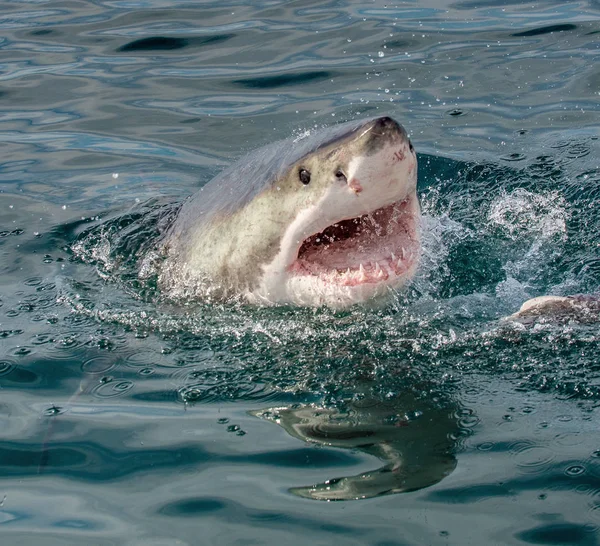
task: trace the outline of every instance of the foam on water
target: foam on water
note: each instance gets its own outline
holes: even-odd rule
[[[394,392],[426,381],[430,390],[450,388],[457,375],[483,370],[509,373],[520,387],[545,390],[549,387],[576,397],[598,399],[600,394],[597,375],[584,364],[595,359],[593,347],[599,336],[590,326],[541,324],[532,329],[499,320],[517,309],[524,299],[549,291],[573,278],[573,270],[559,267],[572,242],[568,222],[589,210],[575,206],[557,191],[537,192],[534,176],[529,188],[523,186],[529,171],[505,169],[491,164],[449,164],[456,174],[432,185],[423,192],[423,257],[417,276],[409,289],[394,296],[387,308],[355,308],[344,313],[288,307],[258,308],[237,303],[217,304],[181,298],[176,301],[162,297],[152,280],[149,254],[156,221],[166,217],[160,208],[144,206],[125,222],[118,216],[84,231],[71,248],[75,258],[95,265],[112,288],[92,282],[87,288],[93,292],[82,298],[67,278],[61,287],[61,301],[74,312],[104,323],[117,323],[133,331],[171,340],[175,348],[168,358],[189,361],[198,346],[227,354],[226,361],[243,363],[236,372],[236,383],[259,383],[264,394],[279,389],[335,400],[359,377],[376,378],[377,390]],[[187,377],[181,396],[201,399],[212,370],[200,367],[204,383],[196,385]],[[522,359],[521,345],[529,346],[530,357]],[[532,373],[529,359],[544,365]],[[568,376],[577,368],[579,379],[574,383]],[[211,397],[220,389],[209,380]],[[224,392],[229,379],[230,369],[222,378]],[[564,358],[556,358],[557,347],[562,347]],[[143,275],[137,274],[141,263]]]

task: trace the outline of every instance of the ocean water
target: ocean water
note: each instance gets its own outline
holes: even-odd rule
[[[363,545],[600,544],[600,324],[542,320],[527,325],[501,320],[534,295],[600,292],[600,4],[595,0],[576,2],[433,1],[392,3],[370,2],[96,0],[92,1],[6,0],[0,9],[0,543],[26,545],[349,544]],[[423,259],[415,281],[383,308],[342,311],[195,302],[176,305],[163,301],[156,288],[137,279],[137,259],[155,235],[157,213],[163,204],[180,202],[236,158],[265,143],[343,121],[381,114],[392,115],[406,127],[419,154],[419,190],[423,211]]]

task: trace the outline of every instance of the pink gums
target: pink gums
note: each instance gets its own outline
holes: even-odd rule
[[[414,266],[419,254],[419,245],[415,213],[410,198],[402,202],[393,204],[358,218],[341,221],[304,241],[299,251],[297,260],[290,266],[290,271],[298,275],[318,276],[322,281],[344,286],[355,286],[367,283],[380,283],[392,280],[405,274]]]

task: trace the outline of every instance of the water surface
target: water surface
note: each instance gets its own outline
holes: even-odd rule
[[[500,2],[166,2],[152,1],[4,2],[0,8],[0,407],[0,537],[13,544],[327,544],[341,540],[349,544],[598,544],[600,522],[599,325],[544,322],[526,326],[501,320],[536,295],[599,292],[600,12],[597,2],[504,3]],[[389,113],[405,125],[419,153],[424,255],[416,281],[383,309],[318,310],[196,303],[175,306],[136,276],[137,255],[153,237],[159,207],[182,200],[243,153],[274,140],[353,118]]]

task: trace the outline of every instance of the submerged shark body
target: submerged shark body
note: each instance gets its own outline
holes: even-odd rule
[[[337,125],[316,134],[274,143],[245,157],[212,180],[183,205],[162,243],[164,258],[159,282],[169,293],[224,299],[241,297],[252,303],[289,303],[301,305],[343,307],[382,296],[403,285],[415,272],[419,255],[419,206],[416,193],[417,175],[416,154],[404,129],[389,116]]]

